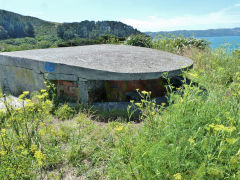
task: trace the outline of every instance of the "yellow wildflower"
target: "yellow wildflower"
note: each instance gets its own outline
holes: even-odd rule
[[[47,90],[43,89],[39,91],[41,91],[41,93],[45,93],[46,91]]]
[[[189,73],[189,75],[193,77],[197,77],[198,76],[197,73]]]
[[[0,151],[0,155],[3,156],[7,154],[7,151]]]
[[[18,95],[20,96],[17,98],[22,99],[26,96],[24,94],[20,94],[22,95]]]
[[[26,107],[30,107],[28,108],[34,107],[34,103],[30,102],[32,101],[27,101],[28,103],[27,102]]]
[[[39,129],[39,133],[42,137],[43,136],[46,134],[46,130],[45,129],[41,129],[40,131]]]
[[[45,160],[45,155],[39,150],[34,153],[34,157],[35,157],[39,165],[42,165],[43,164],[43,160]]]
[[[195,142],[193,138],[189,138],[188,141],[191,143],[189,144],[194,144]]]
[[[5,136],[6,134],[6,129],[2,129],[0,133],[1,133],[2,136]]]
[[[177,180],[181,180],[182,178],[180,173],[178,173],[174,175],[174,179]]]
[[[39,99],[43,99],[45,97],[42,95],[37,95],[36,97]]]
[[[140,103],[135,103],[136,106],[141,107],[143,105]]]
[[[42,94],[45,98],[46,97],[48,96],[48,93],[46,92]]]
[[[16,149],[21,150],[25,148],[21,145],[20,145],[16,147],[18,148]]]
[[[210,124],[209,127],[212,128],[213,128],[213,130],[217,132],[218,131],[222,131],[231,133],[236,130],[236,127],[232,126],[231,127],[227,127],[221,124],[219,125]]]
[[[31,150],[33,152],[34,152],[39,148],[35,145],[31,145],[30,151]]]
[[[184,102],[183,101],[183,98],[180,98],[180,103]]]
[[[115,131],[122,131],[124,127],[122,126],[117,126],[115,129]]]
[[[24,100],[28,103],[30,103],[32,101],[29,99]]]
[[[29,91],[24,91],[23,93],[24,95],[28,95],[29,93]]]
[[[24,155],[28,155],[28,151],[26,150],[24,150],[20,153]]]
[[[142,91],[142,95],[143,93],[144,95],[149,93],[146,91]]]

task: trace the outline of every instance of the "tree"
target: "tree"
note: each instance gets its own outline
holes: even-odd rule
[[[8,38],[8,34],[6,30],[1,26],[0,27],[0,39],[4,39]]]
[[[57,31],[59,37],[65,40],[67,40],[75,38],[88,38],[95,39],[101,36],[102,35],[111,35],[119,37],[127,37],[133,34],[133,35],[137,34],[141,34],[142,33],[132,27],[127,25],[120,22],[112,21],[100,21],[96,22],[92,21],[81,21],[83,22],[75,23],[64,23],[58,26]]]

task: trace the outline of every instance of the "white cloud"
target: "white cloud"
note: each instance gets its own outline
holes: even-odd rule
[[[185,30],[196,29],[200,29],[221,28],[228,28],[240,26],[240,11],[236,14],[230,14],[232,7],[229,8],[226,8],[219,11],[199,16],[181,16],[170,18],[161,18],[154,16],[150,16],[146,19],[123,19],[122,22],[130,25],[142,31],[163,31],[180,30],[187,29]],[[240,8],[240,3],[239,6]],[[236,9],[236,4],[235,7]]]
[[[236,4],[233,6],[237,7],[240,7],[240,3]]]

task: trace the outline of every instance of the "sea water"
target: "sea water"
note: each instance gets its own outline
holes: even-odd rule
[[[199,39],[204,39],[210,42],[210,47],[213,49],[220,48],[218,47],[223,47],[231,51],[233,51],[237,49],[240,49],[240,36],[220,36],[218,37],[196,37]]]

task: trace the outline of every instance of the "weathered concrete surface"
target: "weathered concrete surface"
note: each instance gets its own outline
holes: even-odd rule
[[[7,94],[18,95],[22,93],[23,91],[27,90],[32,92],[38,90],[43,89],[45,88],[43,75],[35,72],[30,69],[22,68],[24,67],[0,65],[0,87],[3,91],[3,92]]]
[[[38,73],[44,73],[48,72],[50,77],[56,80],[63,74],[68,76],[69,80],[74,79],[76,76],[87,80],[144,80],[161,78],[164,72],[168,72],[168,76],[174,76],[180,73],[182,69],[192,66],[193,62],[189,59],[184,57],[161,51],[147,48],[122,45],[92,45],[88,46],[84,46],[62,48],[44,49],[0,53],[0,64],[21,67],[33,70]]]
[[[0,53],[0,86],[4,93],[14,95],[18,95],[27,90],[31,92],[45,88],[44,81],[46,79],[56,81],[63,81],[63,85],[59,84],[58,92],[66,97],[75,93],[72,98],[84,103],[102,101],[101,97],[106,96],[106,93],[113,92],[114,87],[110,87],[110,91],[106,90],[106,83],[111,85],[110,81],[125,81],[135,89],[146,90],[150,91],[145,84],[144,80],[148,81],[161,79],[166,72],[170,78],[176,76],[186,69],[192,67],[193,63],[190,59],[162,51],[146,48],[122,45],[92,45],[86,46],[62,48],[44,49],[33,50],[12,52]],[[129,87],[123,88],[124,92],[123,96],[126,96],[133,91],[128,92]],[[159,84],[159,88],[153,87],[156,91],[161,89]],[[138,86],[135,81],[141,81]],[[67,84],[75,84],[73,86]],[[143,84],[145,88],[141,88]],[[113,100],[119,99],[118,97]]]

